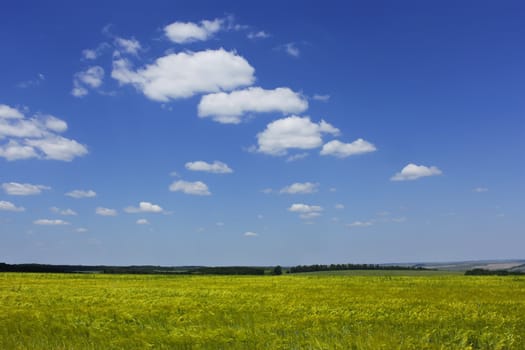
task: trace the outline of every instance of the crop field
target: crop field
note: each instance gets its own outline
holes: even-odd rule
[[[240,349],[525,349],[525,277],[513,277],[441,275],[416,276],[382,275],[361,276],[357,275],[287,275],[271,277],[131,275],[47,274],[28,274],[0,273],[0,349]]]

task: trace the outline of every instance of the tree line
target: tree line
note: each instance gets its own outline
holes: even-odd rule
[[[420,266],[401,266],[389,265],[367,264],[336,264],[324,265],[316,264],[314,265],[300,265],[292,267],[288,270],[290,274],[291,273],[313,272],[324,271],[331,271],[354,270],[427,270]]]

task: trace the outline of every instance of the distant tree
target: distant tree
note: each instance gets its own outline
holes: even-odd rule
[[[272,274],[275,275],[282,275],[282,269],[280,265],[277,265],[273,270]]]

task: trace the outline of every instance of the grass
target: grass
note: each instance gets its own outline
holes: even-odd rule
[[[216,276],[98,275],[8,274],[0,274],[0,349],[296,349],[525,349],[525,277],[466,276],[452,275],[414,276],[379,275],[375,276],[295,275],[250,277]]]

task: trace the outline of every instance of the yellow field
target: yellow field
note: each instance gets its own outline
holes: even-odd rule
[[[317,276],[235,277],[191,276],[0,274],[0,349],[221,349],[525,349],[525,277],[409,276]]]

